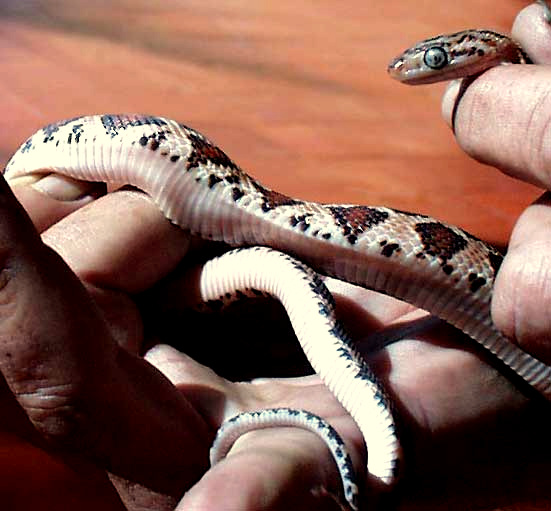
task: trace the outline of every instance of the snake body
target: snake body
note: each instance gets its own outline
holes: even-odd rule
[[[492,247],[459,228],[423,215],[386,207],[306,202],[266,188],[238,167],[224,152],[195,130],[172,120],[146,114],[85,116],[57,122],[44,127],[24,142],[6,166],[5,177],[14,182],[20,179],[35,180],[48,173],[58,173],[81,180],[133,185],[148,193],[170,221],[204,238],[223,241],[233,247],[264,246],[278,251],[258,252],[249,262],[246,250],[234,253],[230,267],[241,266],[245,281],[255,263],[261,266],[259,275],[241,286],[277,294],[281,289],[281,274],[295,272],[293,279],[306,281],[304,289],[286,280],[290,295],[299,299],[290,305],[289,315],[302,320],[301,297],[313,291],[317,311],[307,313],[301,324],[313,367],[360,426],[368,447],[370,473],[388,485],[393,483],[398,473],[400,452],[392,410],[385,392],[334,320],[331,298],[311,270],[394,296],[436,315],[465,332],[547,398],[551,398],[551,368],[520,349],[496,329],[489,314],[493,284],[503,256]],[[392,62],[390,69],[392,76],[407,82],[415,68],[413,83],[447,79],[474,68],[455,66],[453,74],[445,73],[446,66],[475,54],[499,52],[505,61],[528,62],[515,44],[516,51],[504,50],[503,36],[487,31],[468,31],[425,41]],[[345,493],[351,507],[356,507],[353,482]],[[217,289],[205,298],[225,297],[229,289]],[[477,46],[477,50],[449,52],[467,43]],[[269,286],[263,281],[262,273],[276,273]],[[323,319],[321,328],[311,327],[320,323],[311,317],[317,314]],[[265,413],[268,422],[282,412]],[[218,271],[217,276],[226,275],[229,269]],[[342,474],[345,487],[349,474]],[[499,60],[489,59],[489,68]],[[478,63],[475,72],[483,71]],[[273,270],[281,262],[281,269]]]

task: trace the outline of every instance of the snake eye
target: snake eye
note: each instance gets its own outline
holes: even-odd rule
[[[447,65],[448,61],[448,56],[446,51],[441,47],[435,46],[426,50],[423,58],[424,62],[428,67],[432,69],[437,70],[441,69]]]

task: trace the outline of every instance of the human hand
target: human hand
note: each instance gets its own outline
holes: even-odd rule
[[[550,113],[549,88],[550,69],[545,65],[551,63],[551,27],[543,19],[541,6],[532,5],[521,12],[513,28],[513,36],[539,65],[529,66],[499,66],[490,70],[469,86],[458,104],[454,126],[457,141],[465,151],[478,160],[496,167],[515,178],[531,183],[546,191],[551,190],[551,175],[549,171],[551,159],[551,147],[547,141]],[[550,195],[546,192],[532,205],[527,208],[518,220],[511,237],[508,252],[497,278],[491,313],[498,328],[532,354],[548,362],[551,358],[550,348],[551,323],[545,312],[551,299],[548,256],[549,239],[547,232],[551,216],[549,205]],[[449,124],[458,86],[457,82],[450,85],[443,102],[443,114]]]
[[[145,359],[165,373],[169,381],[136,354],[170,334],[161,319],[163,297],[175,311],[173,296],[181,273],[166,277],[176,267],[186,251],[189,239],[169,223],[143,194],[127,191],[110,194],[98,200],[55,201],[28,186],[19,186],[14,189],[32,218],[41,226],[43,240],[57,251],[80,278],[80,283],[55,253],[43,246],[7,190],[3,188],[3,250],[7,268],[18,267],[7,302],[15,304],[4,314],[0,350],[0,364],[10,389],[4,388],[6,407],[15,408],[10,392],[16,397],[40,435],[71,459],[86,459],[122,477],[153,489],[157,494],[117,480],[126,504],[131,508],[154,504],[156,509],[169,508],[206,472],[207,452],[217,427],[231,411],[283,405],[309,409],[330,419],[361,453],[362,440],[351,420],[317,379],[273,380],[248,384],[231,384],[207,368],[166,346],[158,345],[147,352]],[[275,435],[249,435],[244,456],[237,445],[229,463],[221,463],[182,499],[183,508],[220,509],[219,499],[227,509],[244,509],[270,509],[293,505],[334,509],[336,504],[323,488],[336,491],[340,482],[333,469],[333,462],[316,436],[293,430]],[[185,323],[179,325],[178,337],[187,337],[187,344],[210,343]],[[210,363],[222,358],[226,366],[233,366],[232,358],[209,345]],[[26,433],[32,440],[37,437],[26,424]],[[14,430],[20,432],[21,416]]]
[[[119,192],[106,196],[68,215],[68,209],[79,207],[84,201],[58,203],[26,187],[15,188],[27,210],[44,227],[43,239],[58,251],[81,279],[88,297],[62,263],[34,239],[14,203],[6,199],[3,230],[7,231],[5,253],[13,253],[31,267],[31,277],[26,277],[15,295],[25,312],[23,325],[6,314],[2,368],[11,387],[41,435],[46,436],[67,453],[93,461],[130,480],[136,481],[172,498],[161,502],[161,496],[128,485],[118,486],[128,506],[134,508],[154,498],[156,508],[170,507],[185,490],[190,489],[180,504],[182,509],[291,509],[314,505],[319,509],[334,509],[335,503],[322,489],[336,490],[339,483],[333,463],[316,437],[306,432],[294,430],[256,432],[242,438],[226,461],[205,473],[206,450],[219,423],[232,411],[282,406],[305,408],[329,419],[337,427],[349,445],[360,473],[365,461],[362,440],[351,420],[316,377],[288,380],[264,380],[251,384],[231,384],[183,354],[165,346],[154,347],[145,357],[171,380],[177,390],[134,354],[152,338],[164,336],[157,321],[145,326],[149,334],[143,335],[144,318],[159,310],[164,297],[176,311],[180,272],[173,272],[173,278],[162,279],[179,262],[188,243],[181,232],[169,224],[147,198],[135,192]],[[471,353],[453,347],[454,330],[437,326],[418,335],[419,339],[397,343],[370,359],[397,399],[414,441],[409,463],[425,448],[426,464],[414,462],[419,474],[429,473],[438,453],[429,445],[449,443],[449,433],[459,426],[480,425],[481,417],[495,409],[506,414],[525,406],[526,401],[509,382]],[[413,320],[421,314],[405,304],[331,280],[329,284],[340,297],[341,310],[356,338],[397,321]],[[40,379],[26,368],[40,364]],[[210,362],[217,364],[217,352],[209,346]],[[194,335],[188,323],[178,335]],[[227,353],[220,358],[226,366],[234,363]],[[497,426],[489,421],[480,438]],[[61,387],[64,395],[53,398]],[[180,289],[182,297],[191,290]],[[92,297],[100,312],[89,302]],[[115,340],[130,352],[120,349]],[[217,339],[202,340],[215,344]]]
[[[351,445],[358,468],[363,466],[364,453],[353,424],[318,381],[312,378],[290,381],[266,380],[250,385],[228,383],[184,355],[160,345],[145,356],[177,385],[179,393],[141,360],[118,349],[114,339],[134,353],[140,350],[142,342],[161,335],[147,326],[148,336],[142,333],[144,313],[154,300],[148,302],[142,293],[159,298],[158,282],[174,268],[182,255],[181,237],[142,196],[125,194],[110,195],[90,207],[70,215],[44,232],[44,239],[64,257],[100,308],[98,314],[54,256],[40,257],[44,252],[28,233],[27,228],[15,229],[5,250],[22,258],[21,268],[35,267],[20,287],[33,293],[33,300],[25,300],[25,291],[21,291],[25,319],[34,318],[43,325],[26,321],[23,330],[17,321],[8,321],[6,339],[18,359],[12,363],[2,356],[5,375],[40,433],[118,473],[174,496],[188,488],[206,471],[204,454],[214,431],[228,409],[253,409],[261,406],[294,406],[308,408],[331,419]],[[442,470],[441,452],[429,445],[450,446],[450,432],[465,432],[471,424],[477,433],[461,439],[463,448],[493,432],[514,430],[520,424],[503,425],[493,418],[498,411],[502,417],[522,409],[526,419],[527,400],[507,380],[472,353],[451,347],[457,333],[438,327],[417,336],[429,342],[414,340],[398,343],[370,358],[398,401],[410,444],[408,461],[415,476],[430,472],[432,463]],[[274,433],[269,431],[245,436],[226,461],[210,471],[186,495],[180,506],[188,508],[217,509],[235,504],[235,509],[257,508],[261,498],[268,509],[331,505],[316,488],[338,485],[332,464],[316,439],[302,432],[290,431]],[[360,333],[418,314],[400,303],[348,287],[341,287],[341,303],[351,328]],[[59,205],[44,205],[44,199],[23,197],[31,192],[21,190],[19,196],[37,224],[47,226]],[[35,402],[44,403],[60,385],[69,390],[63,401],[70,406],[55,406],[37,414]],[[26,370],[21,361],[41,364],[40,380]],[[38,396],[17,389],[36,385],[50,391]],[[455,470],[460,475],[471,458],[459,457]],[[19,226],[22,218],[5,215],[7,233],[12,221]],[[25,329],[37,330],[30,344]],[[74,421],[77,427],[67,435],[65,427]],[[85,414],[75,416],[74,402]],[[67,333],[59,336],[60,324]],[[135,432],[132,424],[141,424]],[[513,450],[513,458],[522,454]]]

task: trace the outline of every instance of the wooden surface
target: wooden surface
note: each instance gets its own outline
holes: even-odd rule
[[[452,134],[440,119],[439,103],[443,85],[411,88],[392,82],[386,75],[386,63],[398,52],[420,38],[440,32],[478,26],[508,31],[515,14],[527,1],[465,0],[461,2],[353,0],[265,1],[174,0],[156,3],[149,0],[86,1],[4,0],[0,4],[0,60],[2,67],[0,133],[0,161],[4,164],[15,149],[35,129],[54,120],[89,113],[139,111],[177,118],[205,133],[262,182],[285,193],[319,201],[380,204],[426,213],[459,225],[492,242],[505,245],[516,215],[537,195],[537,191],[470,160],[456,148]],[[64,494],[60,488],[75,487],[74,476],[44,459],[44,455],[9,438],[3,442],[6,457],[0,458],[0,502],[20,494],[22,506],[38,490],[45,510],[51,497]],[[536,510],[535,506],[509,509]],[[82,494],[90,492],[84,484]]]

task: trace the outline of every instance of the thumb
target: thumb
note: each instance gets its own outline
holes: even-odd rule
[[[59,256],[43,243],[25,212],[15,199],[4,179],[0,176],[0,369],[10,389],[40,434],[55,445],[76,454],[82,454],[119,475],[161,491],[177,494],[194,482],[205,471],[211,435],[205,422],[175,387],[148,363],[120,348],[110,335],[107,326],[83,286]],[[186,454],[185,463],[181,452]]]
[[[512,176],[547,190],[551,189],[551,148],[548,135],[551,118],[551,70],[547,65],[501,65],[487,71],[470,83],[466,90],[460,82],[452,82],[445,93],[442,104],[443,116],[449,125],[453,124],[457,142],[468,154],[482,162],[498,168]],[[533,61],[539,64],[549,64],[551,60],[551,27],[544,19],[541,6],[531,5],[522,11],[516,19],[513,29],[513,37],[520,42]]]

